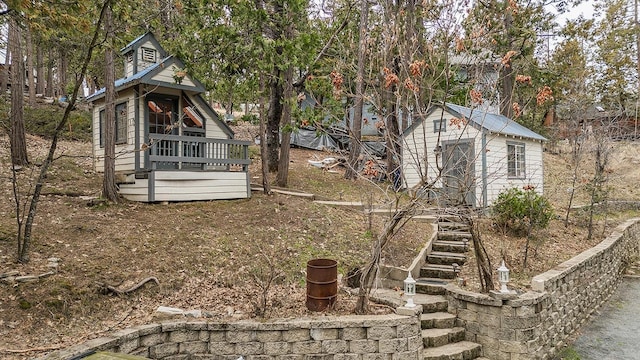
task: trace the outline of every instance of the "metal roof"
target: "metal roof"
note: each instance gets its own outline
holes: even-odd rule
[[[161,62],[148,67],[141,71],[129,77],[121,78],[115,81],[115,89],[117,90],[143,78],[146,75],[150,73],[157,68],[161,67],[165,62],[172,57],[167,57],[161,61]],[[104,87],[97,91],[93,94],[87,97],[87,101],[93,101],[94,98],[97,98],[104,94],[106,90]]]
[[[533,139],[535,140],[546,141],[547,139],[541,135],[512,120],[505,116],[497,114],[488,113],[479,109],[474,109],[454,104],[446,103],[445,106],[448,110],[464,117],[478,126],[487,130],[493,133],[508,135],[516,137],[521,137]]]

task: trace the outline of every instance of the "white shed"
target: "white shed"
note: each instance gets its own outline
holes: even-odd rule
[[[487,207],[496,199],[499,193],[507,188],[533,186],[539,194],[543,194],[543,142],[547,140],[542,136],[504,116],[447,103],[443,105],[433,106],[422,119],[418,119],[403,133],[402,175],[404,186],[414,191],[422,191],[426,195],[435,197],[444,205],[465,205],[477,207]],[[425,184],[434,184],[426,191]]]
[[[184,65],[179,59],[167,55],[151,32],[137,38],[120,51],[125,57],[124,77],[114,82],[117,94],[116,107],[116,156],[115,163],[120,194],[130,200],[143,202],[229,199],[250,197],[248,147],[250,142],[233,140],[234,133],[219,117],[200,95],[205,90],[202,84],[184,71]],[[104,168],[104,135],[105,89],[101,89],[87,99],[93,107],[93,147],[95,171],[102,172]]]

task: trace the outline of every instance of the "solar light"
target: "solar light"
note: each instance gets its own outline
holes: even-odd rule
[[[502,262],[501,266],[497,269],[498,275],[498,280],[501,285],[500,293],[508,293],[509,291],[507,288],[507,283],[509,282],[510,278],[509,274],[509,270],[505,265],[504,260],[502,260]]]
[[[404,281],[404,292],[407,297],[407,302],[405,306],[411,308],[416,306],[414,302],[413,303],[413,298],[416,294],[416,281],[412,278],[411,273],[412,272],[408,272],[408,276],[407,277]]]

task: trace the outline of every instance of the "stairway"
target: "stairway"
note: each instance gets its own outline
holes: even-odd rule
[[[419,278],[417,279],[416,290],[419,293],[438,295],[444,294],[444,289],[449,281],[455,281],[459,269],[466,261],[466,252],[471,241],[471,235],[469,225],[461,221],[460,217],[452,215],[444,216],[442,215],[438,217],[438,230],[436,239],[432,245],[431,251],[428,253],[425,265],[421,269]]]
[[[448,308],[448,301],[442,296],[445,292],[445,287],[449,281],[455,281],[458,270],[466,261],[465,253],[468,249],[471,238],[469,225],[461,222],[459,217],[453,216],[441,216],[438,220],[438,234],[427,257],[427,262],[420,270],[420,278],[416,279],[416,289],[418,293],[429,294],[427,303],[423,304],[423,312],[420,316],[423,342],[423,360],[481,360],[482,345],[465,340],[465,328],[456,326],[456,316],[447,312]]]

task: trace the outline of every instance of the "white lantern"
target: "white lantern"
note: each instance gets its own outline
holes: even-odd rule
[[[497,269],[498,275],[498,280],[501,285],[500,293],[508,293],[509,291],[507,288],[507,283],[509,282],[510,278],[509,274],[509,270],[505,265],[504,260],[502,260],[502,262],[501,266]]]
[[[416,292],[416,281],[412,278],[411,273],[412,272],[408,272],[408,276],[407,277],[404,281],[404,292],[407,297],[407,302],[405,306],[408,307],[414,307],[416,306],[413,301],[413,296],[415,296]]]

